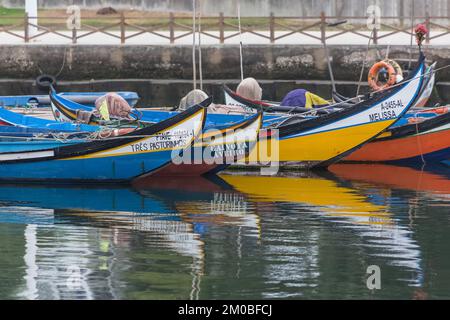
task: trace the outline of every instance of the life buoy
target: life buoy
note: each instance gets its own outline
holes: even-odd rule
[[[381,90],[391,86],[396,83],[396,77],[397,73],[392,65],[384,61],[380,61],[380,62],[375,63],[371,68],[368,75],[368,83],[371,88],[375,91]],[[382,84],[378,79],[379,73],[382,69],[386,69],[386,70],[388,74],[388,80],[386,83]]]
[[[391,65],[394,69],[397,75],[403,75],[403,71],[399,64],[394,60],[390,59],[384,59],[383,61]]]

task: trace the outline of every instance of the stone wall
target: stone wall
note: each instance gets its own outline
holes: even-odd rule
[[[58,89],[70,91],[111,91],[124,90],[137,91],[143,99],[144,105],[161,105],[174,104],[192,88],[192,46],[171,45],[163,46],[114,45],[110,46],[86,45],[1,45],[0,50],[0,95],[27,94],[38,93],[33,80],[42,73],[56,75],[59,83]],[[244,76],[252,76],[262,82],[266,99],[279,100],[290,90],[301,86],[328,98],[330,94],[330,79],[323,47],[319,45],[300,46],[286,45],[252,45],[244,47]],[[202,47],[203,70],[205,89],[221,102],[221,83],[227,83],[235,87],[240,76],[238,46],[228,45],[215,45]],[[338,82],[341,94],[354,95],[360,71],[366,52],[366,46],[329,46],[334,76]],[[450,64],[450,47],[433,46],[425,49],[428,61],[437,61],[438,68]],[[439,95],[446,101],[450,103],[450,68],[437,72],[437,78]],[[406,68],[409,55],[407,46],[390,46],[389,57],[397,60]],[[380,46],[378,51],[373,47],[369,53],[368,67],[380,56],[385,57],[385,48]],[[367,69],[363,79],[366,85]],[[413,52],[413,58],[417,58],[417,52]]]

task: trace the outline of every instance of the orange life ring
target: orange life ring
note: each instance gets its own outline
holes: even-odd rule
[[[368,75],[368,83],[371,88],[375,91],[381,90],[391,86],[396,83],[396,72],[393,66],[388,63],[384,61],[380,61],[380,62],[375,63],[371,68]],[[381,84],[378,80],[379,71],[383,69],[383,68],[387,70],[389,76],[388,80],[385,84]]]

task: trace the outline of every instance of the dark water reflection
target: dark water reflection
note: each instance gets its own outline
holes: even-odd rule
[[[184,180],[165,179],[139,189],[122,187],[28,186],[0,185],[0,299],[143,299],[300,298],[313,299],[332,298],[341,299],[350,298],[377,299],[384,298],[419,299],[450,298],[450,172],[449,168],[418,169],[379,165],[336,165],[329,172],[271,177],[240,174],[227,174],[213,180],[191,179],[188,186]],[[378,265],[381,269],[381,290],[368,290],[366,284],[368,265]]]

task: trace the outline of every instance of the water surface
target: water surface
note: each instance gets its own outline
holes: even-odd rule
[[[335,165],[328,172],[288,174],[270,177],[241,173],[224,174],[213,179],[161,179],[144,188],[93,186],[0,185],[0,299],[259,299],[263,298],[320,299],[423,299],[450,298],[450,168],[419,169],[381,165]],[[371,265],[379,266],[381,273],[381,289],[367,289],[367,267]]]

